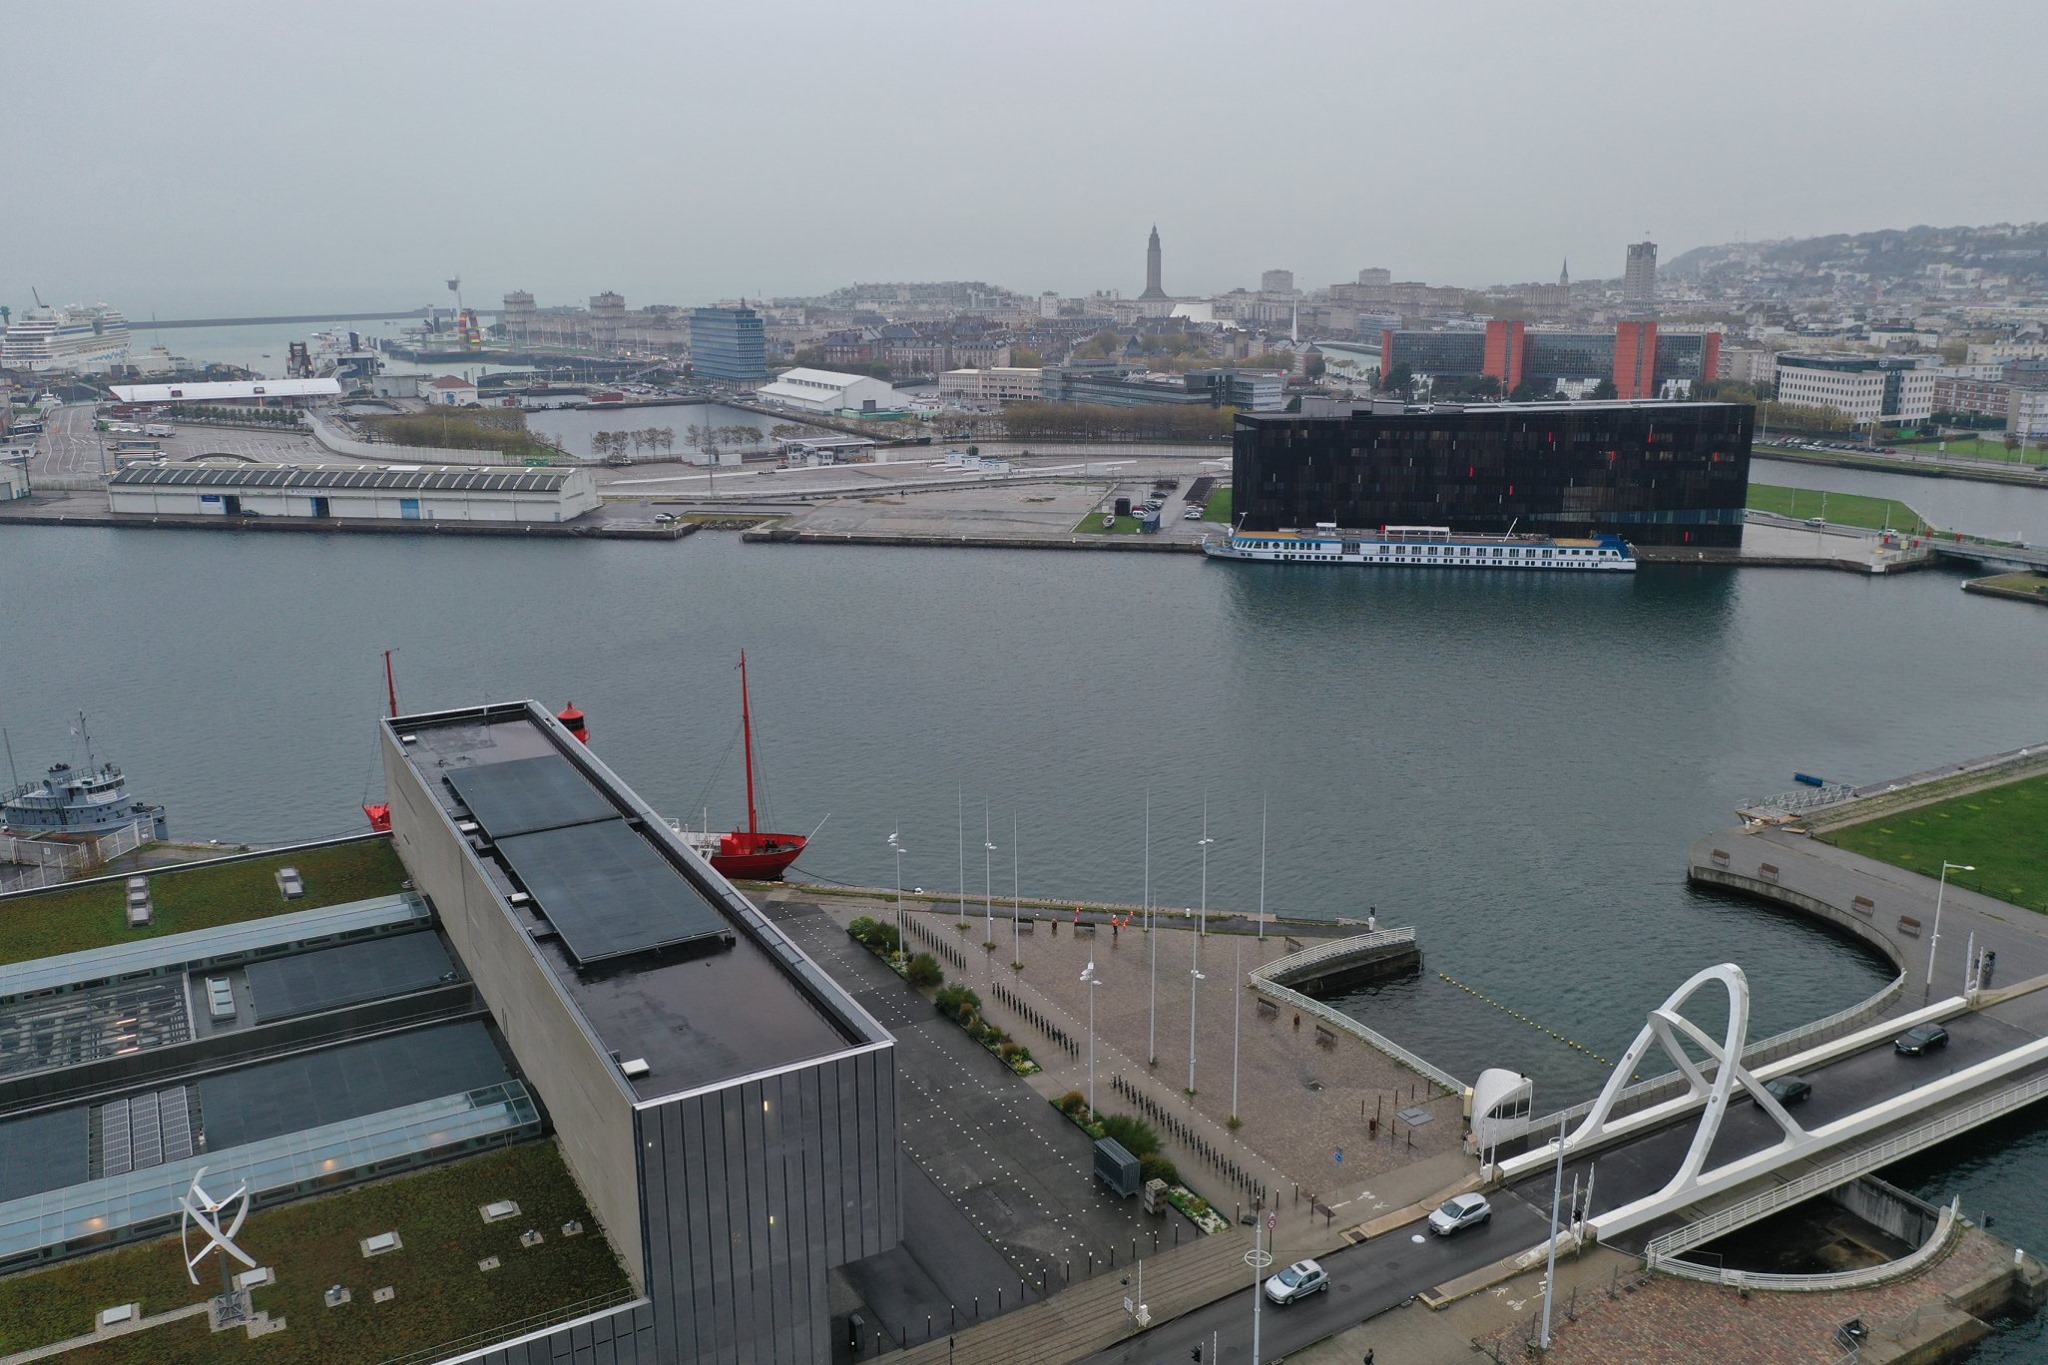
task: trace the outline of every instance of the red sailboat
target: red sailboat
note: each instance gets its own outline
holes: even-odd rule
[[[739,662],[742,686],[742,719],[747,788],[747,829],[720,833],[682,829],[678,834],[720,874],[732,879],[757,880],[777,880],[805,849],[809,836],[759,831],[756,807],[750,704],[744,651]]]

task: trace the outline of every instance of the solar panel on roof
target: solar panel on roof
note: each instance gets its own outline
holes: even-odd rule
[[[530,832],[618,817],[619,813],[567,759],[553,753],[540,756],[456,770],[447,774],[450,785],[493,841]]]
[[[623,820],[615,820],[545,830],[498,841],[497,849],[557,932],[574,960],[581,966],[636,953],[730,935],[725,919],[702,894]]]

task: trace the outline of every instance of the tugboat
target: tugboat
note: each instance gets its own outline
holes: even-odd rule
[[[95,761],[84,715],[80,712],[78,731],[86,746],[86,765],[82,770],[62,761],[51,766],[41,780],[19,785],[0,799],[0,834],[23,840],[54,840],[90,845],[138,826],[145,841],[163,841],[168,837],[165,808],[128,797],[125,776],[116,765]]]
[[[808,843],[808,836],[759,831],[756,807],[750,707],[744,651],[739,662],[742,687],[742,718],[747,787],[747,829],[720,833],[677,828],[678,836],[720,873],[730,879],[775,880],[801,855]]]

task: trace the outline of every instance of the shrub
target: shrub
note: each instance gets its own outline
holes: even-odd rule
[[[1150,1125],[1131,1115],[1119,1114],[1107,1118],[1102,1122],[1107,1136],[1114,1139],[1133,1155],[1140,1158],[1157,1153],[1160,1146],[1158,1134]]]
[[[1056,1103],[1061,1110],[1071,1116],[1077,1115],[1086,1110],[1087,1106],[1086,1096],[1081,1091],[1071,1091],[1059,1097]]]
[[[906,967],[906,977],[911,985],[921,987],[939,987],[944,981],[943,972],[934,956],[929,953],[920,953],[912,958]]]
[[[935,1003],[940,1011],[964,1026],[968,1026],[974,1017],[978,1015],[982,1003],[977,993],[965,985],[956,984],[942,988],[935,997]]]
[[[865,944],[872,942],[875,932],[882,927],[879,922],[869,917],[861,916],[852,920],[847,927],[848,935]]]
[[[1165,1181],[1169,1187],[1179,1183],[1180,1179],[1177,1169],[1173,1162],[1166,1158],[1155,1154],[1150,1154],[1140,1157],[1140,1169],[1141,1179],[1148,1181],[1158,1179]]]

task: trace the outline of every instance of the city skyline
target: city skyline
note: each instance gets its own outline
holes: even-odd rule
[[[1966,131],[1898,121],[1815,159],[1791,130],[1837,126],[1860,92],[1911,86],[1919,29],[1944,21],[1905,8],[1817,5],[1786,13],[1741,7],[1704,31],[1679,16],[1580,6],[1574,24],[1502,7],[1458,29],[1456,46],[1424,15],[1313,9],[1283,28],[1235,9],[1051,9],[1020,30],[934,25],[918,6],[797,10],[771,41],[743,14],[617,8],[610,21],[535,37],[535,24],[450,25],[403,40],[340,15],[301,16],[287,63],[251,7],[224,6],[208,44],[186,43],[178,15],[139,5],[117,7],[120,23],[57,9],[16,15],[10,26],[24,51],[87,52],[117,77],[99,103],[77,105],[70,63],[26,64],[11,82],[17,107],[71,109],[39,129],[34,170],[13,177],[21,213],[0,279],[8,303],[109,299],[136,316],[416,305],[459,272],[482,299],[519,287],[558,301],[605,289],[678,303],[819,293],[857,279],[984,279],[1026,292],[1142,291],[1134,245],[1156,219],[1172,255],[1166,275],[1180,298],[1251,286],[1276,266],[1311,288],[1384,264],[1398,277],[1465,287],[1553,279],[1561,257],[1580,262],[1584,278],[1619,278],[1625,245],[1649,233],[1669,260],[1698,245],[1927,224],[2048,219],[2048,187],[2005,173],[2031,156],[2024,61],[2048,18],[2014,4],[1968,10],[1968,25],[1997,27],[2006,39],[1976,54],[1975,113]],[[1598,86],[1603,105],[1634,111],[1540,145],[1502,145],[1499,133],[1565,78]],[[1670,63],[1681,50],[1688,69],[1719,69],[1713,107],[1671,98]],[[1204,96],[1221,73],[1243,77],[1250,95]],[[129,149],[145,127],[179,162]],[[864,73],[855,118],[843,106],[847,72]],[[1103,52],[1145,52],[1144,64],[1104,69]],[[1899,178],[1899,165],[1940,166],[1940,176]]]

